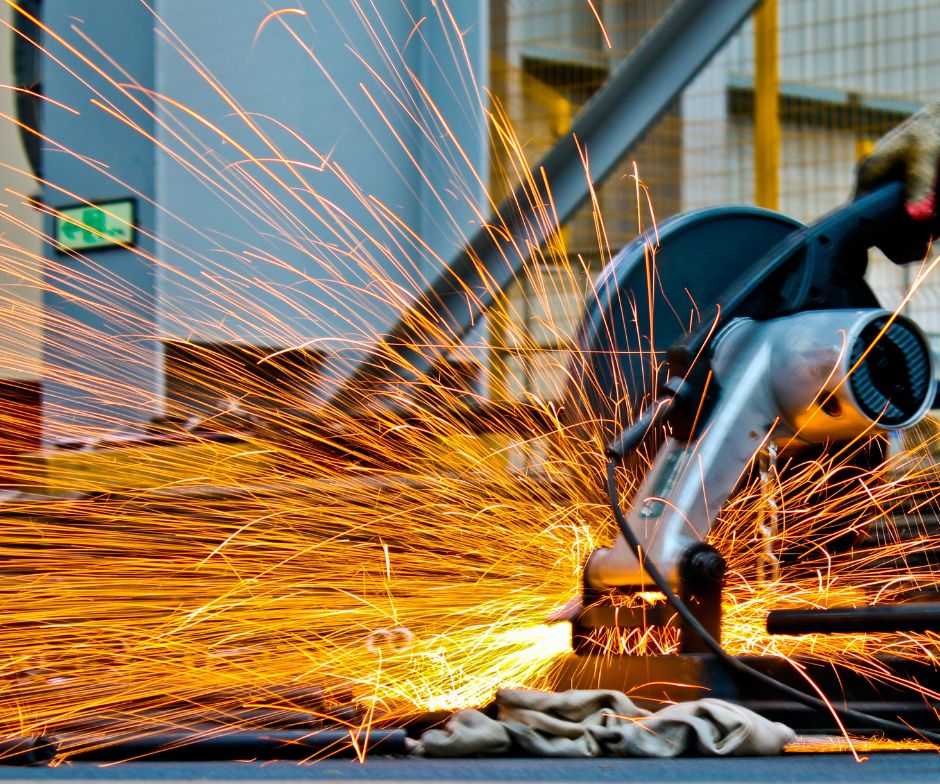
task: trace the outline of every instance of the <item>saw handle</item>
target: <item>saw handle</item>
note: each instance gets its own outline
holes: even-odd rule
[[[940,227],[937,217],[926,220],[914,220],[906,210],[903,184],[897,180],[858,196],[852,201],[828,214],[810,227],[810,233],[822,245],[826,239],[832,240],[833,265],[835,269],[843,259],[841,254],[876,247],[898,265],[922,260],[928,251],[930,243]]]
[[[821,308],[880,307],[864,281],[869,248],[877,247],[898,264],[924,259],[933,236],[940,234],[939,220],[916,221],[908,215],[904,205],[903,185],[899,182],[892,182],[862,195],[811,224],[795,231],[767,253],[751,275],[744,278],[717,303],[703,313],[699,325],[668,351],[670,373],[684,376],[689,373],[694,358],[700,356],[709,339],[733,318],[740,316],[763,320]]]

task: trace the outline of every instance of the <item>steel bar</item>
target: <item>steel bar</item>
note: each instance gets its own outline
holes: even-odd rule
[[[327,753],[332,757],[354,756],[356,752],[348,730],[310,730],[291,730],[236,732],[215,735],[190,731],[167,731],[141,735],[131,738],[119,738],[113,743],[100,743],[93,748],[70,750],[67,738],[63,735],[61,747],[71,760],[100,762],[136,760],[157,761],[307,760]],[[399,729],[377,729],[359,738],[359,745],[383,754],[399,755],[406,754],[406,731]]]
[[[779,103],[780,88],[778,46],[778,9],[777,0],[763,0],[755,14],[755,40],[754,115],[755,202],[758,206],[777,211],[779,207],[779,181],[781,130]]]
[[[51,738],[40,736],[21,738],[8,738],[0,740],[0,766],[39,766],[48,764],[55,758],[58,748],[57,742]]]
[[[830,634],[835,633],[908,632],[912,633],[934,631],[940,631],[940,603],[925,603],[875,607],[771,611],[768,615],[766,624],[768,633],[797,635],[815,633]]]
[[[750,14],[759,0],[678,0],[574,119],[570,129],[535,166],[527,187],[519,186],[427,287],[368,356],[350,364],[350,368],[327,371],[320,397],[342,408],[362,405],[362,392],[383,381],[400,380],[411,383],[429,371],[440,358],[442,336],[455,341],[463,338],[522,268],[532,250],[545,242],[556,226],[544,216],[555,214],[561,224],[587,199],[594,185],[598,184]],[[589,178],[582,161],[585,155],[590,161]]]

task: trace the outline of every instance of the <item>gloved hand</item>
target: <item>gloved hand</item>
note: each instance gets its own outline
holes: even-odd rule
[[[903,180],[907,213],[916,220],[926,220],[934,216],[937,208],[936,199],[937,174],[940,161],[940,102],[926,106],[888,133],[876,143],[870,155],[863,159],[858,166],[856,174],[856,195],[869,191],[887,182]]]

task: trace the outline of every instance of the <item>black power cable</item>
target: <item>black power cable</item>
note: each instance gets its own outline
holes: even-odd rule
[[[858,711],[829,704],[823,700],[803,692],[759,671],[740,661],[725,651],[720,644],[705,628],[687,606],[671,588],[668,582],[653,562],[647,559],[645,551],[630,525],[619,502],[616,473],[624,452],[608,450],[607,477],[607,491],[611,507],[621,532],[629,545],[636,553],[641,567],[649,576],[689,629],[701,637],[705,644],[718,659],[735,672],[774,690],[803,705],[828,714],[833,713],[864,725],[892,732],[914,733],[933,743],[940,744],[940,734],[913,728],[901,722],[885,719]],[[620,448],[633,442],[633,438],[621,437],[616,442]],[[664,410],[669,408],[669,402],[657,407],[657,420],[662,418]]]

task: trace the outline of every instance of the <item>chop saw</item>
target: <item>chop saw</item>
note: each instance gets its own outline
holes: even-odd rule
[[[914,726],[938,728],[935,706],[899,687],[873,686],[848,667],[797,665],[770,658],[730,656],[721,649],[723,557],[706,541],[720,510],[763,456],[787,463],[850,443],[859,468],[874,468],[885,458],[884,435],[913,426],[935,405],[936,385],[931,348],[916,323],[882,307],[864,279],[870,248],[877,247],[899,264],[926,258],[932,227],[914,223],[905,213],[900,184],[891,184],[862,196],[807,227],[778,213],[750,207],[707,209],[673,218],[617,255],[598,278],[580,330],[566,409],[570,426],[606,445],[608,495],[621,532],[611,546],[596,550],[584,565],[582,599],[559,615],[572,623],[573,654],[554,673],[560,688],[614,687],[654,702],[710,695],[736,700],[801,729],[818,729],[829,721],[815,698],[806,698],[806,678],[844,698],[844,719],[855,728],[904,734],[898,716]],[[774,612],[768,625],[794,633],[813,631],[940,631],[940,604],[813,612],[801,619]],[[675,656],[611,656],[606,633],[653,626],[679,626],[679,654]],[[621,506],[617,467],[639,455],[648,467],[637,491]],[[940,685],[937,673],[927,665],[884,660],[900,679]],[[652,604],[630,599],[652,593],[668,601]],[[764,568],[772,568],[775,553],[763,551]],[[650,257],[653,240],[658,240],[653,267]]]

